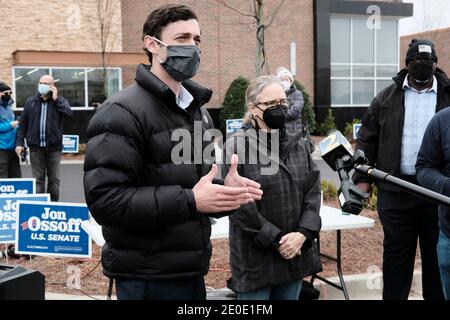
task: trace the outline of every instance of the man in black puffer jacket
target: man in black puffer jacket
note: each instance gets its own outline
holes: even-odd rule
[[[86,201],[93,216],[102,227],[106,242],[103,248],[102,261],[105,275],[116,280],[117,299],[206,299],[204,276],[208,271],[211,252],[210,236],[211,230],[209,214],[215,213],[228,214],[243,204],[260,199],[262,194],[259,184],[234,174],[227,176],[222,185],[212,182],[219,170],[211,159],[199,159],[206,147],[202,138],[207,125],[200,107],[211,99],[212,92],[190,80],[195,74],[200,60],[199,55],[200,30],[196,15],[190,8],[180,5],[166,5],[152,12],[145,23],[143,41],[152,66],[138,65],[135,83],[106,101],[93,117],[89,125],[85,165],[84,186]],[[185,138],[187,133],[190,148],[175,152],[180,136]],[[183,162],[176,158],[181,155]]]

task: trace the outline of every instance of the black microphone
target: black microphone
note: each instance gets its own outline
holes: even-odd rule
[[[337,171],[336,166],[336,160],[346,156],[352,157],[354,152],[351,145],[347,139],[343,136],[341,132],[335,129],[329,131],[325,139],[321,140],[319,144],[320,152],[323,159],[334,171]]]
[[[28,152],[28,148],[25,148],[24,146],[24,150],[21,154],[20,157],[20,161],[22,162],[26,162],[27,160]]]
[[[364,192],[357,187],[350,178],[348,172],[353,169],[356,162],[364,165],[367,161],[364,155],[360,150],[354,153],[351,145],[347,139],[343,136],[341,132],[337,130],[332,130],[328,133],[327,137],[320,142],[319,146],[322,158],[333,170],[338,172],[341,183],[341,185],[338,191],[338,199],[343,212],[357,215],[361,212],[364,206],[364,202],[368,199],[369,194]]]

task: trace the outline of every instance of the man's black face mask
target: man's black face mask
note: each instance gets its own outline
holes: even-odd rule
[[[156,41],[162,45],[167,47],[167,57],[165,62],[161,61],[158,55],[155,55],[159,61],[168,74],[175,80],[181,82],[190,79],[194,77],[198,69],[200,61],[200,56],[201,50],[195,45],[167,45],[161,41],[154,37],[153,37]]]
[[[419,83],[426,83],[430,81],[432,79],[433,75],[434,61],[432,60],[423,60],[419,62],[413,62],[409,63],[407,68],[410,75]]]

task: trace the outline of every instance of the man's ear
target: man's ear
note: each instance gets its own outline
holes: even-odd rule
[[[436,71],[437,67],[437,63],[435,62],[434,61],[433,68],[433,73]]]
[[[153,37],[146,35],[144,38],[144,44],[147,49],[150,53],[155,54],[157,53],[157,48],[158,44],[153,38]]]

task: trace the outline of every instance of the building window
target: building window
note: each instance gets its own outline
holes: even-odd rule
[[[71,68],[55,67],[47,68],[43,67],[39,68],[33,67],[13,67],[14,89],[16,109],[22,109],[27,99],[37,93],[37,87],[40,77],[47,74],[52,75],[54,79],[60,95],[66,99],[74,110],[92,110],[91,103],[93,97],[101,94],[110,97],[122,89],[121,72],[121,68],[106,68],[106,71],[102,68]]]
[[[331,21],[331,103],[331,107],[368,107],[375,95],[387,86],[393,83],[392,78],[398,72],[399,64],[398,20],[382,20],[379,29],[370,29],[367,25],[367,18],[332,16]]]
[[[62,96],[70,103],[71,107],[86,107],[85,82],[84,69],[52,69],[52,75],[55,80],[55,85],[58,89],[58,94]]]
[[[91,102],[94,97],[98,95],[104,95],[108,98],[120,90],[120,75],[117,69],[105,69],[107,70],[99,69],[88,69],[86,72],[88,76],[88,101]],[[106,81],[102,80],[106,78]]]

